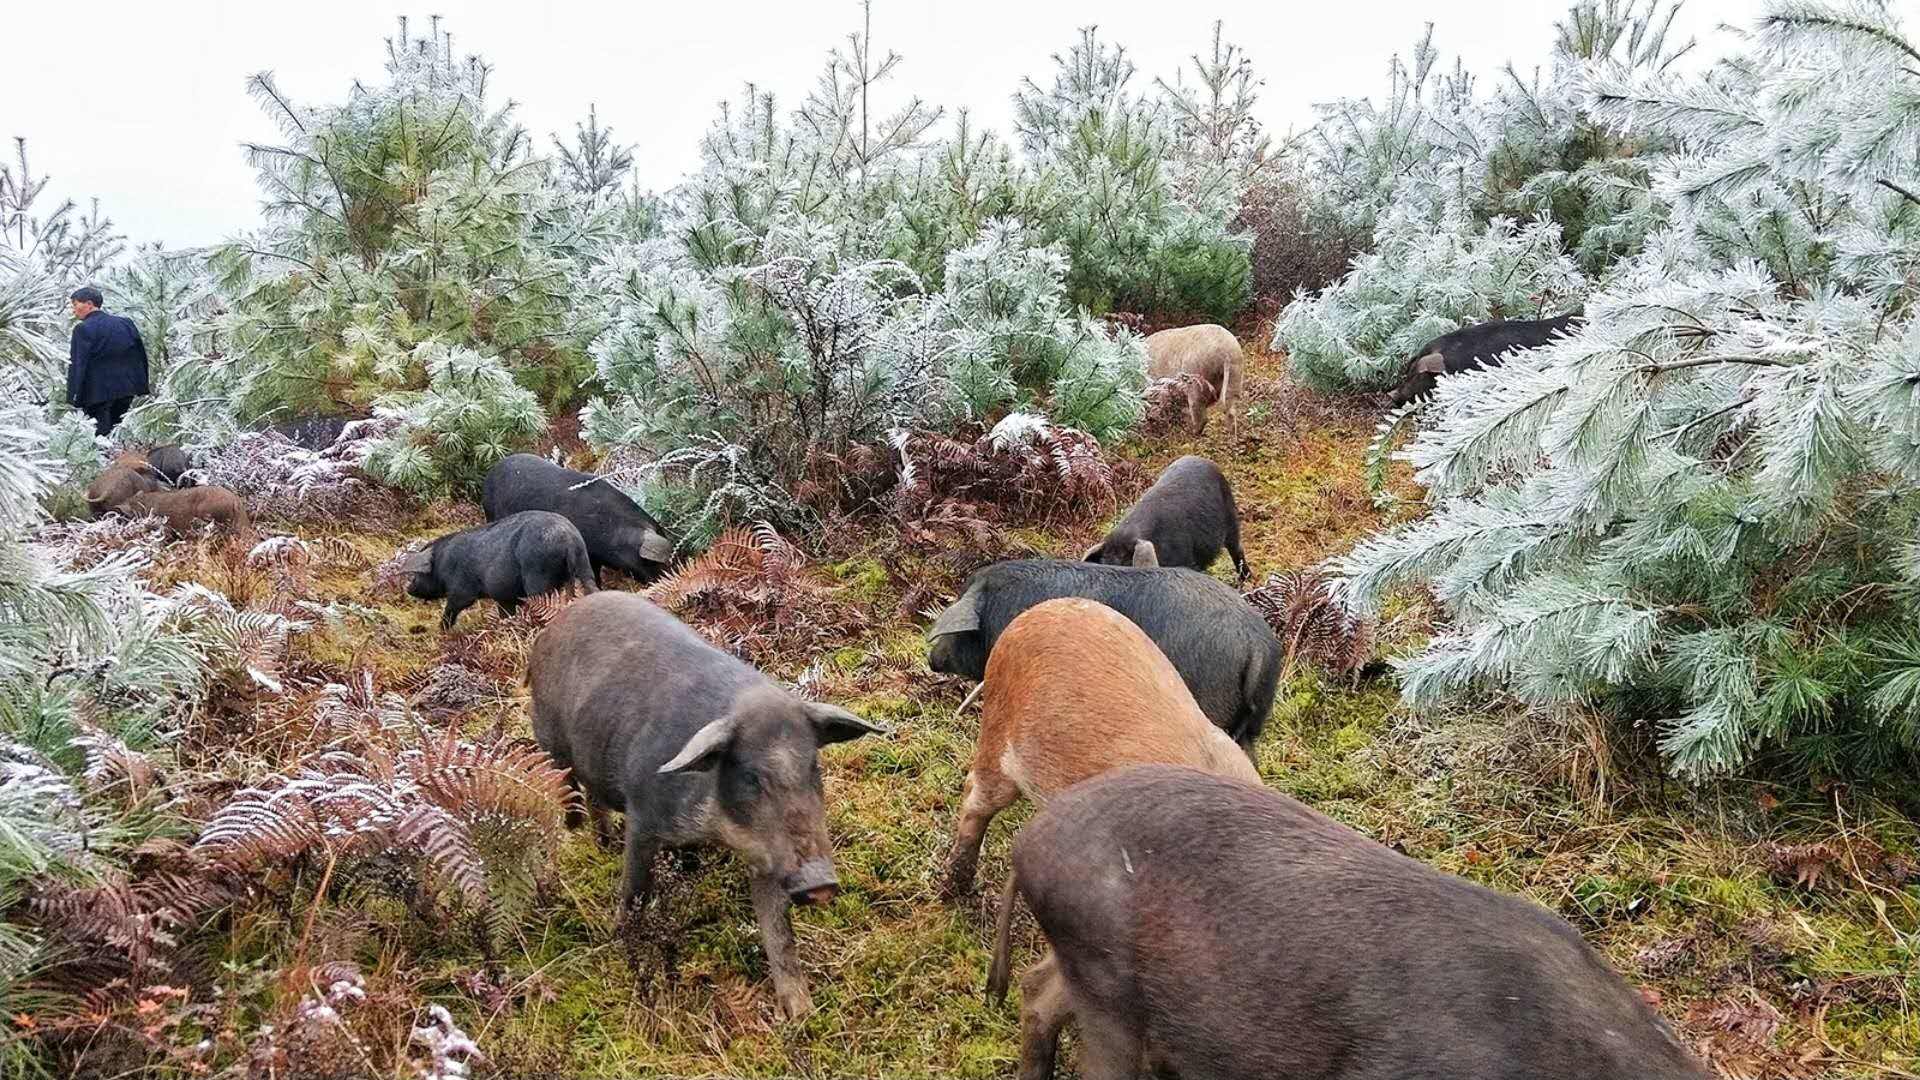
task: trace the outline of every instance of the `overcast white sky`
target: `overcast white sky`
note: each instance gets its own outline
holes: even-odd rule
[[[201,0],[94,0],[80,5],[14,2],[0,19],[14,42],[0,68],[0,136],[25,135],[34,172],[53,176],[49,197],[97,197],[128,238],[179,247],[215,242],[256,223],[256,190],[238,144],[275,139],[276,130],[243,90],[248,74],[272,69],[284,90],[303,103],[338,103],[354,79],[377,81],[396,15],[441,14],[459,53],[479,52],[495,67],[493,90],[520,103],[519,118],[546,148],[548,132],[570,133],[592,102],[621,142],[632,143],[642,184],[665,190],[697,162],[696,144],[723,99],[734,101],[747,81],[772,89],[788,106],[799,103],[831,49],[860,24],[857,0],[589,5],[507,0],[435,0],[425,7],[386,0],[337,0],[323,5]],[[1509,60],[1543,64],[1564,4],[1553,0],[1338,0],[1298,3],[971,0],[939,3],[875,0],[875,48],[903,54],[893,86],[1008,133],[1011,95],[1022,75],[1051,80],[1051,53],[1065,51],[1085,23],[1128,48],[1143,89],[1208,46],[1211,20],[1224,19],[1227,38],[1246,47],[1265,83],[1258,114],[1277,133],[1310,126],[1312,102],[1381,93],[1390,55],[1406,52],[1429,19],[1443,56],[1463,55],[1470,70],[1489,74]],[[1748,23],[1758,12],[1757,0],[1690,0],[1677,23],[1708,46],[1720,22]]]

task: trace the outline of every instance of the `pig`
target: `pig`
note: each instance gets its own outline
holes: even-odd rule
[[[992,649],[984,678],[980,728],[942,892],[952,898],[971,890],[981,844],[993,818],[1024,795],[1038,803],[1074,783],[1119,765],[1159,761],[1182,763],[1259,783],[1259,776],[1245,752],[1203,714],[1173,666],[1140,628],[1110,607],[1092,600],[1070,597],[1044,601],[1025,610],[1009,624]]]
[[[1394,852],[1280,793],[1180,766],[1144,765],[1107,772],[1054,797],[1015,839],[1013,873],[1053,952],[1022,976],[1020,1078],[1051,1077],[1059,1032],[1069,1017],[1079,1025],[1082,1077],[1097,1078],[1166,1074],[1226,1078],[1314,1077],[1318,1080],[1400,1080],[1407,1077],[1493,1080],[1707,1080],[1639,993],[1610,971],[1566,922],[1533,903],[1476,885]]]
[[[972,889],[983,838],[993,818],[1023,795],[1039,804],[1073,784],[1112,768],[1151,762],[1181,763],[1257,785],[1261,778],[1246,753],[1204,716],[1169,661],[1136,625],[1105,605],[1079,598],[1059,598],[1038,604],[1019,615],[996,642],[987,669],[980,729],[942,891],[950,900]],[[1011,877],[1000,905],[994,960],[987,984],[995,999],[1004,996],[1013,892]]]
[[[483,484],[483,507],[490,522],[522,510],[537,509],[560,513],[574,524],[586,542],[597,583],[602,566],[611,566],[646,584],[659,578],[674,555],[674,543],[655,520],[629,497],[599,477],[563,467],[535,455],[522,453],[506,457],[489,469]]]
[[[170,484],[178,485],[183,475],[193,468],[192,460],[180,446],[171,444],[157,447],[147,452],[146,458],[152,468]]]
[[[1119,567],[1064,560],[1035,559],[1004,562],[980,569],[968,581],[960,597],[939,616],[929,632],[928,666],[934,672],[981,680],[996,639],[1022,611],[1050,598],[1076,596],[1104,603],[1137,624],[1170,661],[1209,720],[1226,731],[1243,749],[1254,745],[1270,713],[1281,667],[1282,647],[1263,618],[1231,588],[1203,574],[1182,568]]]
[[[1508,353],[1541,346],[1568,329],[1582,317],[1575,312],[1543,320],[1499,320],[1469,326],[1435,338],[1419,348],[1407,362],[1404,381],[1387,396],[1391,406],[1396,408],[1432,392],[1440,375],[1500,365]]]
[[[142,454],[129,452],[118,456],[113,463],[89,484],[84,495],[91,516],[96,519],[119,507],[134,495],[167,490],[168,480]]]
[[[1227,408],[1231,433],[1237,437],[1239,429],[1239,401],[1243,387],[1244,354],[1237,339],[1230,330],[1217,324],[1200,324],[1160,331],[1147,337],[1144,344],[1149,357],[1148,374],[1150,379],[1168,378],[1191,372],[1204,378],[1213,392],[1213,402]],[[1206,423],[1206,408],[1199,400],[1189,398],[1189,422],[1195,434],[1203,434]]]
[[[795,956],[788,905],[825,903],[837,893],[838,882],[825,825],[819,747],[884,731],[843,708],[795,699],[760,672],[710,644],[668,613],[634,593],[600,592],[569,605],[535,640],[529,660],[533,735],[595,808],[625,811],[625,873],[618,897],[622,922],[650,899],[654,858],[659,848],[718,843],[737,852],[749,865],[753,904],[781,1012],[791,1020],[812,1007],[806,979]]]
[[[589,594],[596,591],[584,541],[568,519],[547,511],[523,511],[487,525],[463,530],[436,539],[402,563],[408,594],[421,599],[447,599],[440,629],[450,631],[460,613],[482,596],[494,600],[503,614],[511,615],[523,599],[563,588],[576,582]]]
[[[326,450],[336,442],[344,429],[353,419],[349,417],[306,416],[273,424],[264,429],[278,434],[304,449],[316,451]]]
[[[121,510],[131,516],[160,515],[175,534],[187,535],[209,521],[217,523],[217,530],[249,543],[257,539],[243,500],[232,491],[221,487],[195,487],[182,490],[160,490],[133,495],[122,504]]]
[[[1204,572],[1215,562],[1224,547],[1232,559],[1241,582],[1252,576],[1240,543],[1237,508],[1230,484],[1214,462],[1198,455],[1186,455],[1171,463],[1102,541],[1087,550],[1082,561],[1112,565],[1184,567]]]

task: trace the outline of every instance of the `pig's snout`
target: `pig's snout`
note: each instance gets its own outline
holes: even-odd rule
[[[832,860],[827,858],[808,859],[794,872],[786,876],[782,883],[792,902],[799,905],[822,904],[829,902],[837,895],[838,887],[837,875]]]
[[[942,635],[930,646],[928,657],[928,666],[931,671],[937,673],[950,673],[953,666],[951,655],[953,651],[950,635]]]

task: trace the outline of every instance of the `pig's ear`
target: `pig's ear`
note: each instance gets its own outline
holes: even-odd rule
[[[811,702],[804,705],[809,717],[815,727],[821,745],[846,741],[871,734],[880,735],[888,734],[886,729],[872,724],[852,712],[830,704]]]
[[[649,529],[644,532],[640,547],[640,557],[648,561],[665,564],[671,562],[674,554],[674,546],[672,542],[660,534]]]
[[[734,718],[730,715],[709,723],[696,732],[673,759],[659,767],[658,773],[665,774],[687,771],[705,771],[717,765],[718,758],[734,738],[736,731]]]
[[[1104,546],[1104,541],[1091,546],[1083,555],[1081,561],[1086,562],[1096,562],[1097,558]]]
[[[929,632],[929,638],[936,638],[944,635],[979,630],[978,592],[970,589],[945,610],[938,618]]]
[[[430,573],[432,560],[432,549],[430,545],[408,556],[401,565],[401,571],[407,573]]]
[[[1425,374],[1445,374],[1445,358],[1440,352],[1432,352],[1417,358],[1414,362],[1414,372]]]
[[[1132,563],[1133,567],[1158,567],[1157,551],[1154,544],[1148,540],[1142,539],[1136,541],[1133,548]]]

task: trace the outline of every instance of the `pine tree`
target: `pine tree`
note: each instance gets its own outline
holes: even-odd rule
[[[928,146],[923,138],[941,112],[916,98],[886,116],[869,113],[874,87],[895,74],[900,58],[874,50],[870,24],[831,55],[813,91],[788,115],[756,87],[723,112],[702,141],[703,169],[666,197],[662,237],[622,242],[589,276],[580,321],[606,327],[593,346],[603,393],[581,415],[589,442],[627,464],[621,479],[674,506],[676,523],[696,535],[714,535],[728,520],[763,519],[804,526],[814,513],[800,491],[845,487],[837,477],[851,454],[874,456],[896,428],[990,421],[1009,408],[1043,402],[1057,420],[1111,435],[1138,419],[1144,361],[1138,342],[1095,324],[1071,302],[1070,259],[1020,220],[1002,221],[996,210],[1047,218],[1058,206],[990,135],[974,135],[963,120],[952,139]]]
[[[1657,76],[1690,50],[1692,42],[1670,44],[1667,33],[1678,7],[1652,0],[1643,8],[1630,0],[1581,0],[1558,25],[1550,74],[1525,77],[1508,64],[1490,94],[1456,61],[1452,74],[1443,77],[1430,23],[1407,63],[1393,61],[1386,105],[1350,99],[1318,107],[1322,118],[1310,146],[1320,215],[1371,235],[1370,255],[1356,259],[1344,279],[1313,297],[1296,297],[1274,335],[1301,381],[1324,391],[1363,392],[1393,383],[1412,348],[1441,333],[1492,318],[1557,314],[1573,306],[1588,279],[1637,251],[1662,221],[1663,207],[1649,189],[1647,159],[1672,148],[1644,131],[1614,132],[1591,116],[1580,89],[1583,67],[1601,62]],[[1508,250],[1516,221],[1534,222],[1522,230],[1534,249],[1492,276],[1479,273],[1485,260]]]
[[[1061,244],[1069,257],[1068,288],[1074,302],[1097,313],[1121,310],[1229,320],[1247,303],[1250,287],[1249,238],[1228,233],[1242,194],[1237,169],[1187,170],[1179,190],[1174,182],[1174,160],[1181,152],[1180,110],[1212,107],[1177,98],[1173,104],[1129,90],[1137,69],[1121,47],[1107,43],[1089,25],[1066,54],[1055,54],[1054,80],[1045,87],[1027,78],[1014,99],[1016,131],[1038,183],[1046,192],[1047,209],[1029,223],[1040,242]],[[1243,124],[1228,115],[1201,119],[1232,126],[1215,133],[1230,144]]]
[[[473,349],[503,359],[532,387],[555,399],[570,396],[584,371],[584,346],[570,322],[567,282],[578,275],[601,239],[606,217],[548,181],[548,163],[532,155],[530,138],[512,120],[512,105],[494,109],[487,94],[491,68],[478,57],[457,58],[436,17],[427,37],[412,39],[404,19],[388,50],[386,83],[372,88],[356,84],[343,104],[321,107],[295,104],[264,71],[249,80],[248,89],[280,128],[284,141],[247,147],[265,198],[266,229],[224,248],[217,261],[225,291],[233,298],[232,343],[256,367],[258,389],[277,404],[362,409],[382,393],[423,385],[428,343]]]
[[[631,148],[612,143],[612,128],[598,125],[596,107],[590,106],[589,116],[585,124],[576,124],[576,135],[571,146],[555,135],[551,137],[557,154],[561,174],[567,186],[577,194],[591,198],[610,194],[618,190],[633,166]]]
[[[1406,452],[1433,505],[1430,517],[1373,538],[1337,562],[1350,601],[1366,608],[1401,583],[1427,583],[1455,624],[1400,667],[1406,697],[1420,705],[1494,689],[1542,707],[1581,702],[1656,724],[1672,770],[1691,777],[1739,769],[1766,747],[1831,770],[1910,762],[1920,745],[1920,675],[1909,613],[1920,578],[1920,325],[1914,318],[1920,254],[1920,97],[1911,93],[1915,46],[1886,5],[1775,0],[1741,52],[1690,78],[1611,58],[1582,69],[1585,106],[1614,136],[1641,135],[1675,147],[1649,164],[1664,223],[1592,293],[1580,332],[1493,370],[1442,379],[1427,425]]]

